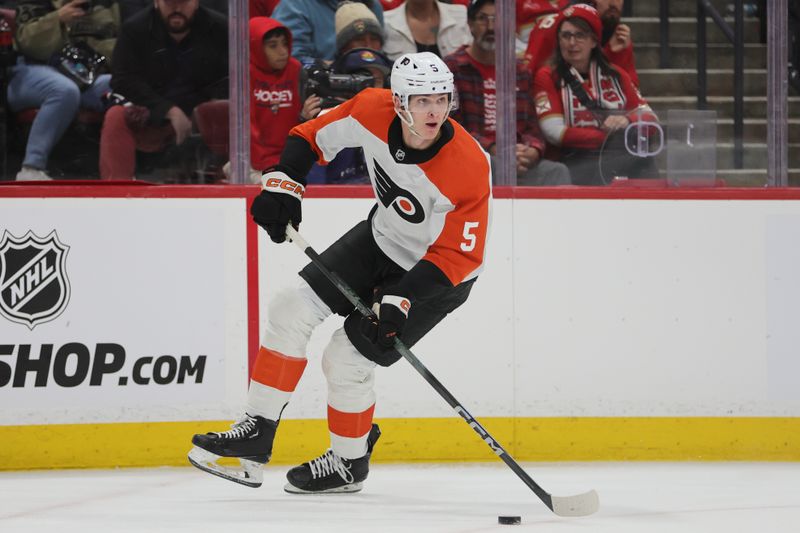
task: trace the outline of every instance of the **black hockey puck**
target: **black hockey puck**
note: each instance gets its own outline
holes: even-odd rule
[[[517,525],[521,524],[521,516],[498,516],[498,523],[504,525]]]

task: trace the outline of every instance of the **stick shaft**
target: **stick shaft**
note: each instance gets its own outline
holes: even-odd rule
[[[553,511],[552,496],[535,482],[488,432],[458,401],[412,352],[400,339],[396,338],[394,347],[436,391],[467,423],[479,436],[544,503],[549,508]],[[374,316],[373,311],[363,303],[359,297],[342,279],[323,264],[321,258],[293,227],[289,224],[287,228],[287,237],[299,247],[322,273],[358,310],[363,316]]]

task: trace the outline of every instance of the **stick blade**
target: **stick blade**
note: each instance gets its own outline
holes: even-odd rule
[[[599,509],[599,497],[596,491],[592,490],[578,495],[564,497],[552,496],[552,511],[557,515],[567,517],[579,517],[591,515]]]

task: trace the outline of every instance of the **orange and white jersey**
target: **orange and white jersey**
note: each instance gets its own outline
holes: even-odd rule
[[[491,171],[489,156],[481,147],[460,125],[449,119],[443,125],[440,138],[426,150],[410,150],[403,144],[400,120],[394,112],[391,93],[385,89],[366,89],[353,98],[315,119],[295,127],[290,133],[306,140],[324,165],[330,161],[344,148],[359,147],[363,149],[373,188],[378,202],[371,221],[373,235],[380,249],[402,268],[409,270],[419,261],[424,259],[436,265],[454,285],[476,277],[482,269],[487,235],[490,221]]]

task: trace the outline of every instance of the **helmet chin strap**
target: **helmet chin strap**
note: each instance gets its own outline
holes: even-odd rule
[[[403,123],[407,125],[411,133],[419,138],[423,137],[418,133],[414,127],[414,122],[413,117],[409,111],[398,108],[395,108],[396,113]],[[405,113],[409,117],[404,116]]]

